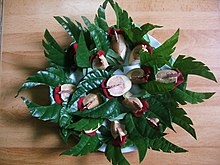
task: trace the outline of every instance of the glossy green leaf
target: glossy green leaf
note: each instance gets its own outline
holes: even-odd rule
[[[163,26],[154,25],[149,23],[147,23],[145,24],[140,27],[134,27],[130,29],[125,31],[131,41],[134,43],[141,41],[142,37],[150,31],[154,29],[155,28],[159,28]]]
[[[126,129],[131,137],[148,138],[153,138],[163,136],[163,134],[158,130],[151,127],[147,121],[147,119],[143,116],[139,117],[135,117],[128,113],[125,117],[125,123]]]
[[[185,116],[188,114],[181,108],[170,108],[170,110],[172,118],[172,122],[173,122],[178,125],[184,129],[189,133],[196,139],[197,139],[196,136],[196,134],[194,128],[191,126],[193,125],[192,121],[189,117]]]
[[[213,93],[209,92],[211,93],[206,92],[208,93],[199,92],[195,92],[184,89],[179,88],[175,88],[174,90],[170,92],[171,95],[173,99],[177,101],[178,102],[183,105],[187,103],[185,102],[188,102],[192,104],[195,104],[203,102],[206,99],[208,99],[214,95],[216,93]]]
[[[46,43],[43,39],[42,41],[42,45],[43,45],[45,49],[44,53],[45,55],[49,60],[49,62],[52,62],[56,64],[57,65],[61,66],[65,66],[66,60],[65,58],[66,54],[64,51],[59,45],[49,32],[47,29],[44,34],[44,38],[46,39]]]
[[[167,60],[169,60],[172,53],[173,53],[175,49],[174,45],[175,47],[175,45],[178,41],[179,33],[179,28],[174,35],[167,40],[160,46],[154,50],[153,51],[153,55],[156,56],[161,56],[165,58]]]
[[[24,102],[30,110],[30,111],[32,115],[32,116],[44,121],[50,121],[55,122],[57,123],[59,119],[60,115],[61,105],[57,104],[53,104],[48,106],[42,106],[34,103],[30,101],[23,97],[22,98]]]
[[[147,153],[147,151],[149,146],[148,142],[149,144],[149,140],[146,138],[134,137],[136,136],[132,137],[129,136],[129,137],[133,143],[134,143],[138,150],[139,158],[139,162],[141,163],[144,159]]]
[[[85,110],[80,112],[80,111],[74,113],[74,115],[77,115],[82,117],[97,118],[104,118],[102,119],[108,118],[112,118],[116,117],[120,114],[121,110],[121,107],[117,99],[115,98],[116,99],[111,99],[100,105],[94,108]]]
[[[90,80],[94,78],[101,78],[106,79],[111,75],[105,70],[93,70],[91,71],[83,77],[83,79],[79,85],[80,87],[80,84],[84,82],[85,81]]]
[[[69,112],[69,111],[66,107],[62,107],[62,109],[60,111],[60,116],[59,123],[60,127],[65,127],[70,124],[70,122],[72,118],[72,117]]]
[[[59,52],[64,53],[64,51],[52,36],[48,30],[46,29],[44,34],[44,38],[45,38],[48,44],[49,45],[53,47],[59,51]]]
[[[156,117],[157,118],[168,127],[172,129],[173,130],[174,130],[171,124],[171,117],[170,110],[161,103],[159,99],[158,101],[157,99],[153,97],[148,97],[150,98],[146,98],[146,99],[149,104],[148,116],[152,117]]]
[[[149,146],[150,146],[152,150],[160,151],[161,149],[163,152],[167,152],[170,153],[171,151],[176,153],[187,152],[188,152],[188,151],[175,145],[167,140],[163,137],[159,137],[161,138],[149,139]]]
[[[68,127],[68,129],[74,128],[73,129],[78,131],[89,130],[98,128],[102,123],[103,123],[104,119],[96,118],[83,118],[78,121],[78,122],[70,124]]]
[[[138,137],[143,137],[144,135],[145,130],[147,122],[145,118],[144,120],[144,122],[141,117],[139,120],[143,121],[143,122],[140,122],[140,125],[137,125],[135,121],[138,121],[134,119],[137,119],[131,115],[133,114],[128,113],[125,118],[125,123],[126,129],[131,136],[132,136],[132,134]]]
[[[82,134],[79,142],[73,147],[66,151],[60,154],[62,155],[66,155],[81,156],[86,155],[90,152],[91,153],[97,150],[100,144],[99,145],[99,141],[97,135],[93,136],[88,136],[84,134]]]
[[[153,94],[158,94],[167,92],[172,90],[174,86],[174,83],[163,83],[155,81],[149,81],[149,82],[142,84],[141,87],[145,89],[148,93]]]
[[[69,139],[71,135],[74,135],[75,137],[79,137],[80,134],[79,131],[76,131],[72,129],[67,129],[63,127],[61,128],[60,129],[60,135],[62,139],[63,139],[66,144],[69,144]],[[71,139],[71,143],[73,140],[74,139]]]
[[[71,31],[71,35],[70,36],[72,35],[72,37],[77,43],[79,40],[80,32],[83,31],[83,27],[78,25],[78,26],[74,23],[73,23],[69,17],[63,16],[69,25],[70,31]],[[64,28],[67,32],[68,32],[68,30]]]
[[[137,147],[139,155],[139,161],[141,162],[144,158],[146,154],[148,147],[147,140],[145,133],[146,131],[150,131],[145,129],[150,128],[146,126],[148,125],[147,121],[144,117],[140,117],[138,118],[134,117],[130,114],[127,114],[125,118],[125,123],[126,129],[128,132],[128,137],[134,144]]]
[[[105,155],[110,162],[112,162],[112,165],[129,165],[129,162],[126,160],[121,151],[121,147],[118,146],[114,146],[110,143],[112,142],[109,142],[106,147],[105,154]]]
[[[59,16],[54,16],[54,17],[58,22],[59,23],[60,23],[67,33],[75,40],[74,34],[76,34],[77,30],[79,33],[79,30],[72,21],[69,21],[71,20],[67,17],[66,17],[68,22],[67,22],[62,18]]]
[[[108,35],[107,34],[104,30],[93,24],[85,17],[82,17],[83,20],[90,32],[90,34],[94,41],[97,49],[99,50],[103,50],[106,53],[110,46],[110,43],[108,39],[107,40]]]
[[[155,68],[159,68],[165,65],[166,63],[169,67],[170,65],[170,64],[168,60],[167,60],[161,55],[150,54],[149,52],[140,51],[140,61],[141,65],[150,66],[154,68],[157,67]]]
[[[88,50],[84,36],[82,32],[81,31],[80,36],[78,46],[76,54],[76,58],[77,66],[80,67],[84,68],[85,67],[91,67],[91,64],[89,59],[90,55],[90,51]]]
[[[104,3],[103,5],[99,7],[98,12],[97,10],[98,13],[95,17],[95,21],[96,25],[103,29],[105,31],[109,30],[108,29],[108,26],[105,15],[105,10],[106,6]]]
[[[217,82],[217,81],[214,75],[207,66],[203,63],[199,61],[196,61],[196,59],[192,57],[187,57],[183,55],[179,55],[175,62],[173,67],[178,68],[182,73],[182,74],[186,75],[191,74],[201,76],[203,77],[211,80]]]
[[[60,84],[65,84],[67,79],[65,73],[62,68],[58,67],[56,68],[52,68],[52,67],[50,68],[45,69],[47,70],[38,71],[36,74],[36,75],[28,77],[26,81],[19,90],[16,96],[21,92],[27,89],[31,88],[35,86],[43,85],[47,85],[53,87],[55,87],[59,85]]]
[[[129,18],[127,11],[121,9],[117,2],[112,1],[114,0],[109,0],[109,4],[110,3],[112,7],[115,12],[116,16],[116,20],[117,22],[116,24],[117,28],[121,29],[122,30],[126,30],[131,29],[132,22],[133,22],[131,18],[130,16]]]
[[[106,54],[106,57],[105,55],[107,62],[108,60],[109,65],[114,66],[114,65],[118,65],[123,63],[123,58],[122,60],[121,56],[119,56],[116,52],[111,49],[109,49]]]

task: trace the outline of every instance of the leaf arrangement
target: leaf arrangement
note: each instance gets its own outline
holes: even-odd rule
[[[196,134],[191,120],[183,108],[178,107],[187,103],[196,104],[210,98],[215,93],[202,93],[186,90],[188,75],[198,75],[216,82],[214,75],[204,63],[198,61],[192,57],[181,55],[176,59],[172,57],[179,35],[179,30],[165,42],[159,46],[155,47],[151,42],[148,32],[156,28],[162,28],[160,26],[147,23],[141,26],[136,25],[126,11],[121,9],[118,4],[112,0],[107,0],[99,7],[93,24],[86,17],[82,17],[86,27],[84,27],[78,22],[73,22],[67,17],[54,17],[63,27],[72,38],[72,41],[68,47],[64,49],[57,43],[48,30],[46,30],[42,42],[50,67],[43,70],[39,71],[34,75],[29,77],[19,90],[18,94],[23,91],[30,88],[41,85],[49,86],[51,97],[51,105],[43,106],[34,103],[22,97],[23,100],[30,110],[32,116],[44,121],[49,121],[57,123],[60,128],[60,135],[67,144],[75,136],[79,141],[77,144],[68,150],[63,152],[62,155],[69,155],[80,156],[85,155],[90,152],[98,151],[100,147],[105,147],[105,154],[108,160],[115,165],[129,164],[123,155],[121,149],[131,146],[135,146],[139,154],[140,163],[144,158],[148,149],[166,152],[185,152],[187,151],[166,140],[165,135],[166,128],[175,131],[173,127],[173,122],[184,129],[196,139]],[[108,2],[116,13],[116,25],[109,26],[106,20],[105,12]]]

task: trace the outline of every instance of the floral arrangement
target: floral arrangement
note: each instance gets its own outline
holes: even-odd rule
[[[147,33],[156,28],[162,27],[148,23],[141,26],[135,23],[125,10],[122,10],[117,3],[112,0],[107,0],[99,7],[93,24],[86,17],[82,17],[86,27],[84,27],[78,22],[73,22],[67,17],[54,17],[63,27],[72,38],[72,41],[68,47],[64,49],[57,43],[47,29],[44,34],[45,40],[42,40],[45,55],[48,59],[49,67],[39,71],[35,75],[28,77],[26,81],[19,90],[18,94],[24,90],[40,85],[44,85],[48,86],[50,90],[51,104],[47,106],[38,105],[23,97],[22,98],[24,102],[30,110],[32,116],[44,121],[49,121],[57,123],[60,129],[60,135],[67,144],[74,138],[78,139],[78,143],[68,150],[63,152],[62,155],[72,155],[77,156],[100,150],[104,151],[107,159],[115,165],[129,164],[123,155],[123,148],[134,147],[138,150],[140,163],[143,160],[148,149],[159,150],[166,152],[186,152],[186,150],[171,143],[165,137],[167,128],[174,131],[173,122],[184,129],[196,139],[196,134],[191,119],[187,117],[187,113],[178,105],[183,105],[187,103],[196,104],[210,98],[214,93],[195,92],[186,89],[188,75],[197,75],[211,80],[216,81],[215,77],[208,67],[203,63],[198,61],[192,57],[180,55],[175,59],[172,57],[179,34],[179,30],[162,44],[155,45],[151,42],[155,40]],[[105,11],[108,3],[110,4],[116,15],[116,24],[110,27],[106,20]]]

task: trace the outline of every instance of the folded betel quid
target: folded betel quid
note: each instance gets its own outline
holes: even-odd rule
[[[42,43],[45,55],[48,61],[48,67],[38,71],[35,75],[28,77],[19,90],[18,94],[33,87],[42,86],[47,86],[49,90],[51,103],[48,105],[39,105],[26,98],[22,97],[24,102],[30,110],[32,116],[44,121],[50,121],[56,123],[60,130],[60,137],[69,145],[73,138],[78,140],[77,144],[70,146],[68,150],[64,151],[61,155],[68,155],[79,156],[98,151],[104,152],[107,159],[114,165],[128,165],[129,163],[122,153],[138,150],[139,158],[140,163],[144,160],[146,153],[149,149],[166,152],[185,152],[188,151],[174,144],[166,139],[167,132],[170,130],[175,132],[174,124],[180,126],[194,138],[197,139],[192,120],[188,116],[182,106],[188,103],[193,104],[197,104],[206,100],[213,96],[214,92],[201,92],[192,91],[187,88],[188,82],[188,76],[196,75],[198,80],[201,77],[217,82],[215,76],[205,64],[190,56],[179,55],[175,58],[172,57],[179,37],[179,29],[170,37],[161,44],[147,33],[162,27],[149,23],[139,25],[135,23],[125,10],[121,9],[117,2],[110,0],[105,0],[100,6],[93,22],[82,15],[83,23],[73,21],[67,16],[62,17],[58,16],[54,17],[64,28],[72,39],[70,43],[66,43],[67,47],[60,46],[56,40],[48,30],[45,31]],[[110,26],[106,18],[106,12],[107,6],[112,7],[116,17],[116,23]]]

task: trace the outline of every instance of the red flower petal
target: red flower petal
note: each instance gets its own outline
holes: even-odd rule
[[[184,79],[181,72],[177,69],[175,69],[175,72],[176,70],[179,75],[177,79],[177,81],[175,85],[174,84],[174,88],[175,88],[184,82]]]
[[[84,131],[84,133],[89,136],[93,136],[96,135],[96,131],[89,133],[85,133]]]
[[[74,43],[73,46],[73,50],[74,54],[75,54],[78,48],[78,44],[76,43]]]
[[[126,135],[122,137],[122,141],[119,136],[115,139],[112,141],[112,145],[115,146],[123,146],[127,139],[127,136],[129,135]]]
[[[54,90],[53,95],[54,99],[57,104],[61,104],[63,101],[61,97],[61,94],[58,93],[61,91],[61,86],[57,86]]]
[[[152,54],[153,50],[153,48],[146,42],[138,42],[138,45],[145,45],[149,53]]]
[[[99,50],[97,53],[98,56],[105,55],[104,51],[103,50]]]
[[[81,97],[78,101],[78,109],[81,111],[85,110],[83,103],[83,101],[85,98],[86,97]]]
[[[151,68],[147,66],[141,65],[141,69],[143,69],[145,74],[145,79],[148,80],[149,75],[150,77],[151,72]]]
[[[107,32],[110,36],[114,35],[114,29],[112,28],[108,28]]]
[[[117,34],[121,34],[124,35],[125,33],[123,30],[117,29],[115,30]]]
[[[107,98],[111,99],[114,98],[114,97],[110,95],[106,87],[106,84],[107,80],[103,80],[101,84],[101,86],[103,90],[103,92],[106,97]]]
[[[148,111],[149,107],[149,105],[147,101],[145,100],[140,100],[143,105],[143,107],[135,112],[133,115],[136,117],[141,117],[139,116],[143,115],[143,113]]]
[[[141,109],[137,111],[133,114],[135,117],[139,117],[143,114],[143,110]]]
[[[120,30],[121,29],[116,29],[116,30],[113,28],[109,28],[107,31],[107,32],[110,36],[115,35],[115,31],[117,34],[121,34],[124,35],[125,34],[124,31]]]
[[[147,101],[145,100],[140,100],[143,105],[143,109],[142,107],[143,111],[143,112],[147,112],[149,108],[149,105]]]
[[[75,58],[73,58],[76,53],[78,46],[78,44],[76,43],[74,43],[71,48],[68,58],[70,58],[68,59],[72,61],[73,59],[75,64],[75,61],[76,63]]]

